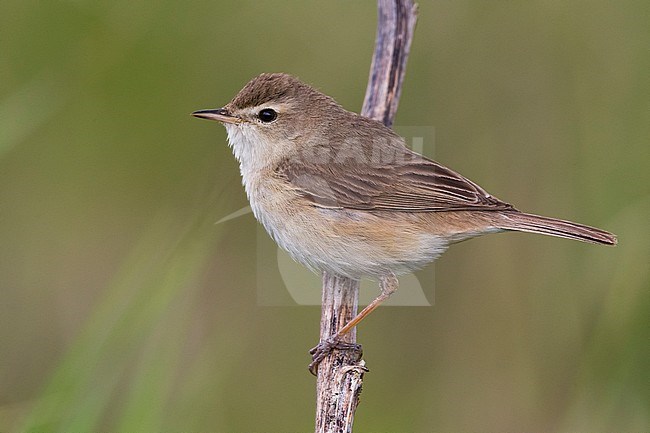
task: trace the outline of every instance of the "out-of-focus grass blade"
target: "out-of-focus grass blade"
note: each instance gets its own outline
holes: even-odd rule
[[[183,289],[187,287],[194,287],[197,274],[202,268],[191,268],[202,263],[200,258],[190,254],[175,262],[176,268],[168,273],[170,279],[164,283],[170,286],[162,290],[179,293],[184,292],[183,297],[177,297],[167,310],[161,315],[164,319],[158,321],[158,325],[148,340],[138,362],[134,377],[129,386],[128,398],[124,406],[124,411],[116,431],[148,431],[157,432],[164,431],[165,409],[169,399],[188,331],[192,312]],[[165,326],[172,322],[175,326]]]
[[[580,368],[580,372],[561,431],[589,430],[594,431],[612,431],[624,429],[628,431],[642,431],[648,422],[644,409],[650,401],[647,377],[638,377],[637,372],[647,370],[647,325],[647,290],[650,286],[650,249],[650,230],[643,233],[625,232],[625,228],[644,226],[650,213],[650,195],[643,200],[622,210],[612,227],[620,239],[615,262],[611,264],[611,254],[606,257],[610,262],[590,271],[603,280],[611,280],[608,293],[602,304],[603,308],[589,341],[589,345]],[[620,354],[616,358],[611,354]],[[646,353],[641,352],[645,347]]]
[[[43,394],[44,398],[37,403],[26,420],[22,431],[95,431],[106,407],[120,382],[122,375],[143,345],[149,346],[140,362],[139,378],[131,389],[131,398],[122,421],[123,430],[139,431],[128,426],[158,421],[164,404],[165,389],[169,388],[174,359],[185,329],[179,328],[176,335],[168,337],[158,335],[153,342],[147,343],[158,324],[173,313],[175,306],[183,301],[178,298],[188,295],[186,291],[202,270],[212,239],[192,236],[195,222],[181,224],[164,214],[155,220],[137,243],[112,284],[107,290],[106,296],[89,318],[84,330],[60,364]],[[163,344],[163,353],[157,353],[160,340]],[[157,396],[154,400],[143,401],[152,396]],[[152,368],[152,362],[160,362]]]
[[[7,152],[18,144],[30,134],[37,129],[57,112],[62,109],[68,99],[68,97],[58,90],[61,86],[50,76],[39,75],[0,101],[0,158]]]

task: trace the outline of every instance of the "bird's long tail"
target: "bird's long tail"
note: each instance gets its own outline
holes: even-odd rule
[[[616,235],[600,229],[568,221],[525,213],[514,211],[512,212],[502,212],[498,224],[500,229],[537,233],[571,239],[597,244],[616,245],[617,241]]]

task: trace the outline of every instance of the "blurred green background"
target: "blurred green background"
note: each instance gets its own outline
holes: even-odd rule
[[[250,214],[220,225],[214,222],[248,204],[222,127],[189,117],[191,110],[222,106],[256,73],[289,71],[316,86],[353,111],[361,108],[374,41],[376,13],[374,2],[327,2],[23,1],[0,2],[0,432],[292,432],[313,430],[314,380],[307,372],[308,350],[318,339],[319,310],[315,307],[263,307],[257,302],[256,222]],[[620,245],[614,249],[519,233],[491,236],[454,246],[436,265],[435,307],[383,307],[362,325],[359,334],[369,368],[354,431],[543,432],[649,432],[650,218],[650,7],[648,1],[439,1],[422,3],[396,125],[436,127],[436,158],[523,210],[576,220],[617,232]]]

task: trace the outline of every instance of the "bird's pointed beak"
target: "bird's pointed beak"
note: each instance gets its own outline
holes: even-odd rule
[[[191,115],[200,118],[217,121],[224,123],[228,123],[233,124],[241,123],[241,119],[230,114],[229,110],[222,108],[214,109],[199,110],[191,113]]]

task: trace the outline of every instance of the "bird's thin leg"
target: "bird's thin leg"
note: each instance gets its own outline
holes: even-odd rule
[[[391,274],[380,279],[380,293],[377,297],[335,334],[334,338],[337,339],[341,337],[347,333],[391,296],[398,288],[398,280],[395,275],[391,273]]]
[[[347,333],[357,325],[395,292],[399,285],[397,278],[392,272],[385,276],[381,277],[379,282],[380,288],[380,294],[369,304],[334,335],[325,340],[309,351],[312,356],[312,361],[309,366],[309,369],[312,374],[316,375],[318,365],[333,349],[348,350],[354,350],[361,354],[361,345],[353,343],[346,343],[341,341],[341,337]]]

